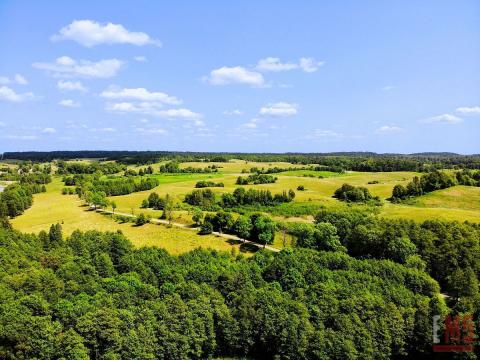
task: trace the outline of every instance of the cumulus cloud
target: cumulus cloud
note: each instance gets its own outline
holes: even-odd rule
[[[259,60],[256,66],[256,69],[260,71],[269,71],[276,72],[287,71],[291,70],[296,69],[300,66],[299,65],[294,63],[282,63],[280,59],[275,57],[269,57]]]
[[[209,83],[213,85],[243,84],[260,87],[264,85],[265,81],[262,74],[254,71],[252,71],[240,66],[234,67],[222,67],[211,71],[209,76],[205,77],[204,80]]]
[[[298,105],[293,103],[279,102],[277,103],[271,103],[264,106],[260,109],[259,114],[267,116],[290,116],[298,114]]]
[[[151,92],[144,88],[125,88],[123,89],[111,88],[104,91],[100,94],[101,97],[109,99],[132,99],[141,101],[152,102],[159,102],[172,105],[177,105],[181,103],[181,101],[175,97],[174,97],[162,92]]]
[[[463,119],[451,114],[440,114],[442,115],[435,116],[428,118],[420,120],[420,122],[424,123],[439,124],[455,124],[459,123],[463,121]]]
[[[58,104],[65,107],[80,107],[80,103],[77,102],[71,99],[63,99],[65,100],[61,100]]]
[[[22,93],[17,93],[12,89],[6,86],[1,86],[0,89],[0,100],[8,101],[9,102],[20,103],[25,101],[32,100],[36,97],[34,95],[32,92]]]
[[[374,133],[381,134],[390,134],[403,133],[405,130],[403,128],[395,126],[391,126],[385,125],[386,126],[382,126],[374,131],[376,132]]]
[[[95,62],[84,60],[76,60],[66,56],[58,57],[54,62],[49,63],[39,62],[33,63],[32,66],[38,69],[44,70],[55,77],[61,77],[65,78],[74,77],[97,78],[108,78],[116,76],[125,63],[117,59],[106,59]]]
[[[80,81],[67,81],[61,80],[57,82],[57,88],[61,90],[70,91],[74,91],[87,92],[88,88],[83,85]]]
[[[256,68],[257,70],[265,72],[277,72],[288,71],[298,69],[302,70],[309,73],[317,71],[319,67],[324,65],[324,61],[318,61],[313,58],[309,57],[304,57],[300,58],[298,62],[294,63],[290,62],[281,62],[280,58],[274,57],[268,57],[258,61]]]
[[[0,76],[0,84],[3,85],[11,84],[26,85],[28,84],[28,82],[26,78],[20,74],[15,74],[13,78],[11,79],[7,77],[3,76]]]
[[[480,106],[474,106],[472,107],[458,107],[456,110],[456,112],[461,114],[468,115],[475,115],[480,114]]]
[[[148,61],[146,57],[144,56],[135,56],[134,59],[135,61],[140,62],[146,62]]]
[[[185,108],[171,109],[164,110],[160,108],[162,104],[146,102],[137,103],[125,102],[117,103],[107,104],[106,109],[107,111],[119,113],[135,113],[153,116],[155,117],[173,119],[180,119],[191,120],[198,124],[204,124],[201,121],[202,115]]]
[[[57,132],[58,131],[54,128],[50,127],[47,127],[43,129],[42,132],[42,133],[53,134]]]
[[[55,41],[72,40],[86,47],[92,47],[101,44],[129,44],[138,46],[149,45],[161,46],[161,41],[151,38],[148,34],[141,32],[132,32],[128,30],[121,24],[106,23],[106,24],[90,20],[76,20],[71,23],[60,30],[58,34],[53,35],[50,40]]]

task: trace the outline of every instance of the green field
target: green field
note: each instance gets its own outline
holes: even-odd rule
[[[109,231],[121,230],[136,246],[156,246],[164,248],[171,253],[176,254],[183,253],[198,247],[212,248],[218,250],[232,250],[232,245],[226,239],[212,235],[200,236],[192,230],[153,224],[149,224],[139,227],[133,226],[132,222],[123,224],[116,222],[108,216],[97,213],[84,206],[82,201],[75,195],[60,195],[63,185],[59,177],[55,177],[52,183],[47,185],[47,192],[34,195],[34,205],[21,216],[12,219],[13,226],[20,231],[30,233],[37,233],[42,230],[48,230],[51,224],[61,223],[65,233],[69,234],[77,229],[84,231],[90,230]],[[234,243],[233,247],[240,251],[240,246]]]
[[[393,186],[397,184],[405,185],[418,173],[408,172],[349,172],[342,174],[322,171],[295,170],[273,175],[279,178],[275,184],[245,185],[244,188],[255,188],[268,189],[274,193],[292,189],[296,191],[296,198],[293,203],[280,205],[271,215],[278,221],[290,221],[313,222],[313,214],[292,215],[299,209],[309,208],[313,213],[322,207],[337,209],[343,209],[353,206],[363,209],[364,205],[349,205],[332,198],[334,191],[344,183],[367,187],[374,196],[380,196],[384,205],[376,208],[380,216],[390,218],[404,218],[419,221],[430,219],[438,219],[480,222],[480,188],[461,186],[457,186],[419,197],[407,204],[393,204],[386,200],[390,197]],[[52,183],[47,185],[47,193],[34,195],[34,205],[22,215],[12,220],[14,227],[25,232],[37,232],[41,230],[47,230],[52,223],[61,222],[67,235],[76,229],[85,230],[92,229],[114,231],[121,230],[137,246],[155,245],[165,248],[172,253],[182,253],[197,247],[207,247],[220,250],[230,250],[233,246],[223,238],[212,236],[198,236],[194,230],[150,224],[140,227],[115,222],[112,218],[95,212],[84,206],[82,201],[73,195],[60,195],[63,184],[59,176],[55,176]],[[170,194],[177,204],[182,204],[184,196],[195,188],[195,183],[200,180],[212,179],[216,182],[224,182],[225,188],[211,188],[219,197],[221,193],[231,192],[238,186],[234,183],[244,168],[295,167],[289,163],[259,163],[240,161],[232,161],[228,163],[216,163],[220,168],[218,173],[206,174],[156,174],[151,175],[159,180],[160,185],[156,189],[109,198],[117,204],[117,212],[137,215],[141,212],[158,219],[162,211],[140,208],[141,203],[153,190],[162,196]],[[188,210],[179,210],[174,212],[173,222],[192,225],[191,214]],[[204,167],[210,163],[197,162],[195,163],[182,163],[181,166]],[[275,246],[282,248],[283,239],[278,233],[275,240]],[[296,190],[299,185],[304,185],[305,191]],[[153,165],[156,171],[160,163]],[[290,244],[290,237],[286,242]]]

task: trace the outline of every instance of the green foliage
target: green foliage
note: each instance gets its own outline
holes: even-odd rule
[[[256,173],[245,177],[241,176],[237,178],[236,183],[237,185],[260,184],[265,184],[274,183],[277,181],[277,177],[270,175]]]
[[[158,248],[135,249],[120,233],[75,232],[55,248],[45,249],[36,235],[22,235],[9,230],[0,230],[0,338],[0,353],[6,359],[62,359],[110,359],[269,358],[301,359],[312,358],[342,359],[351,356],[362,358],[426,358],[431,352],[431,315],[446,313],[446,307],[440,299],[438,285],[425,273],[417,268],[379,260],[359,260],[338,252],[319,252],[307,249],[284,251],[277,254],[261,251],[251,258],[235,257],[228,254],[199,249],[180,256],[172,256]],[[263,228],[269,221],[257,216],[254,223]]]
[[[198,181],[195,186],[197,188],[215,187],[224,187],[224,183],[221,182],[217,183],[216,183],[212,181],[207,181],[201,180],[203,181]]]
[[[375,200],[379,201],[379,199],[372,196],[367,188],[363,187],[356,187],[348,184],[344,184],[334,192],[334,197],[340,200],[348,202],[360,202],[364,203],[371,200]]]
[[[148,218],[144,215],[146,214],[141,213],[136,217],[135,221],[135,225],[137,226],[141,226],[146,224],[147,222],[148,224]]]

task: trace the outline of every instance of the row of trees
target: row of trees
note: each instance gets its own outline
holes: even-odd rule
[[[12,218],[20,215],[33,204],[33,194],[47,191],[45,185],[35,184],[30,185],[26,184],[15,184],[7,185],[3,192],[0,192],[0,217],[10,217]]]
[[[137,179],[126,177],[128,178],[118,178],[102,180],[93,181],[93,183],[82,184],[81,187],[83,188],[87,187],[96,192],[104,192],[108,196],[114,196],[130,194],[130,193],[144,191],[152,189],[159,185],[158,179],[154,178],[143,178],[139,181],[135,180]]]
[[[457,185],[476,186],[480,186],[480,171],[463,170],[455,173],[442,171],[433,171],[425,174],[420,177],[415,176],[412,181],[408,183],[406,187],[400,184],[393,186],[391,201],[397,202],[412,197],[420,196],[433,191],[448,188]]]
[[[215,231],[222,233],[226,233],[233,234],[242,239],[254,241],[264,245],[273,243],[275,235],[276,224],[270,217],[260,214],[255,214],[248,216],[240,216],[235,220],[230,212],[220,211],[214,214],[207,214],[201,223],[200,234],[209,234]],[[195,212],[192,218],[198,224],[200,220],[200,216]]]
[[[215,206],[228,207],[234,207],[246,205],[273,206],[283,203],[290,202],[295,198],[295,193],[293,190],[285,191],[273,195],[269,190],[263,190],[238,188],[232,193],[225,193],[221,195],[221,200],[217,202],[215,194],[212,190],[207,188],[208,189],[202,189],[194,190],[186,195],[184,201],[185,202],[193,206],[197,206],[205,210],[210,210],[215,208]]]
[[[414,267],[381,260],[359,260],[339,252],[320,252],[308,249],[297,249],[276,254],[262,250],[250,258],[200,249],[174,257],[158,247],[135,249],[121,233],[75,232],[65,239],[59,226],[49,231],[37,235],[25,235],[9,230],[0,230],[1,257],[0,266],[0,353],[6,359],[190,359],[223,358],[299,359],[392,358],[428,358],[431,353],[431,319],[434,314],[444,314],[447,310],[440,296],[438,285],[423,271]]]
[[[207,181],[201,180],[203,181],[198,181],[195,186],[197,188],[215,187],[224,187],[224,183],[222,182],[218,182],[218,183],[211,181]]]
[[[333,197],[339,200],[349,202],[359,202],[363,203],[368,202],[374,200],[378,202],[381,200],[377,197],[373,197],[367,188],[363,187],[356,187],[352,185],[348,184],[344,184],[335,191]]]
[[[153,167],[149,165],[145,168],[142,168],[137,171],[133,169],[129,169],[125,170],[124,175],[125,176],[141,176],[150,175],[154,173],[154,171]]]
[[[126,170],[126,166],[117,162],[112,161],[104,162],[95,161],[89,162],[76,162],[57,161],[57,174],[63,175],[66,174],[91,174],[98,173],[106,175],[118,173],[122,171]]]
[[[176,161],[171,161],[167,163],[160,166],[160,173],[209,173],[218,172],[218,166],[214,164],[208,166],[204,168],[195,168],[190,166],[185,168],[180,168],[180,163]]]
[[[236,185],[263,184],[274,183],[277,181],[277,177],[272,176],[272,175],[256,173],[245,177],[246,176],[239,176],[236,181]]]

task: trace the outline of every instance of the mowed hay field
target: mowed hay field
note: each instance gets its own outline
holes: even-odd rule
[[[233,247],[242,252],[244,248],[240,249],[240,244],[231,244],[227,239],[211,235],[200,236],[193,230],[154,224],[149,224],[139,227],[134,226],[130,223],[121,224],[116,222],[108,216],[89,210],[76,195],[61,195],[63,184],[59,177],[55,177],[51,184],[47,184],[47,192],[34,195],[34,205],[23,214],[11,220],[13,227],[25,233],[37,233],[42,230],[48,230],[52,223],[61,223],[65,234],[69,234],[77,229],[83,231],[91,230],[108,231],[114,231],[121,230],[132,242],[136,247],[147,246],[156,246],[164,248],[172,254],[180,254],[199,247],[230,251]]]

